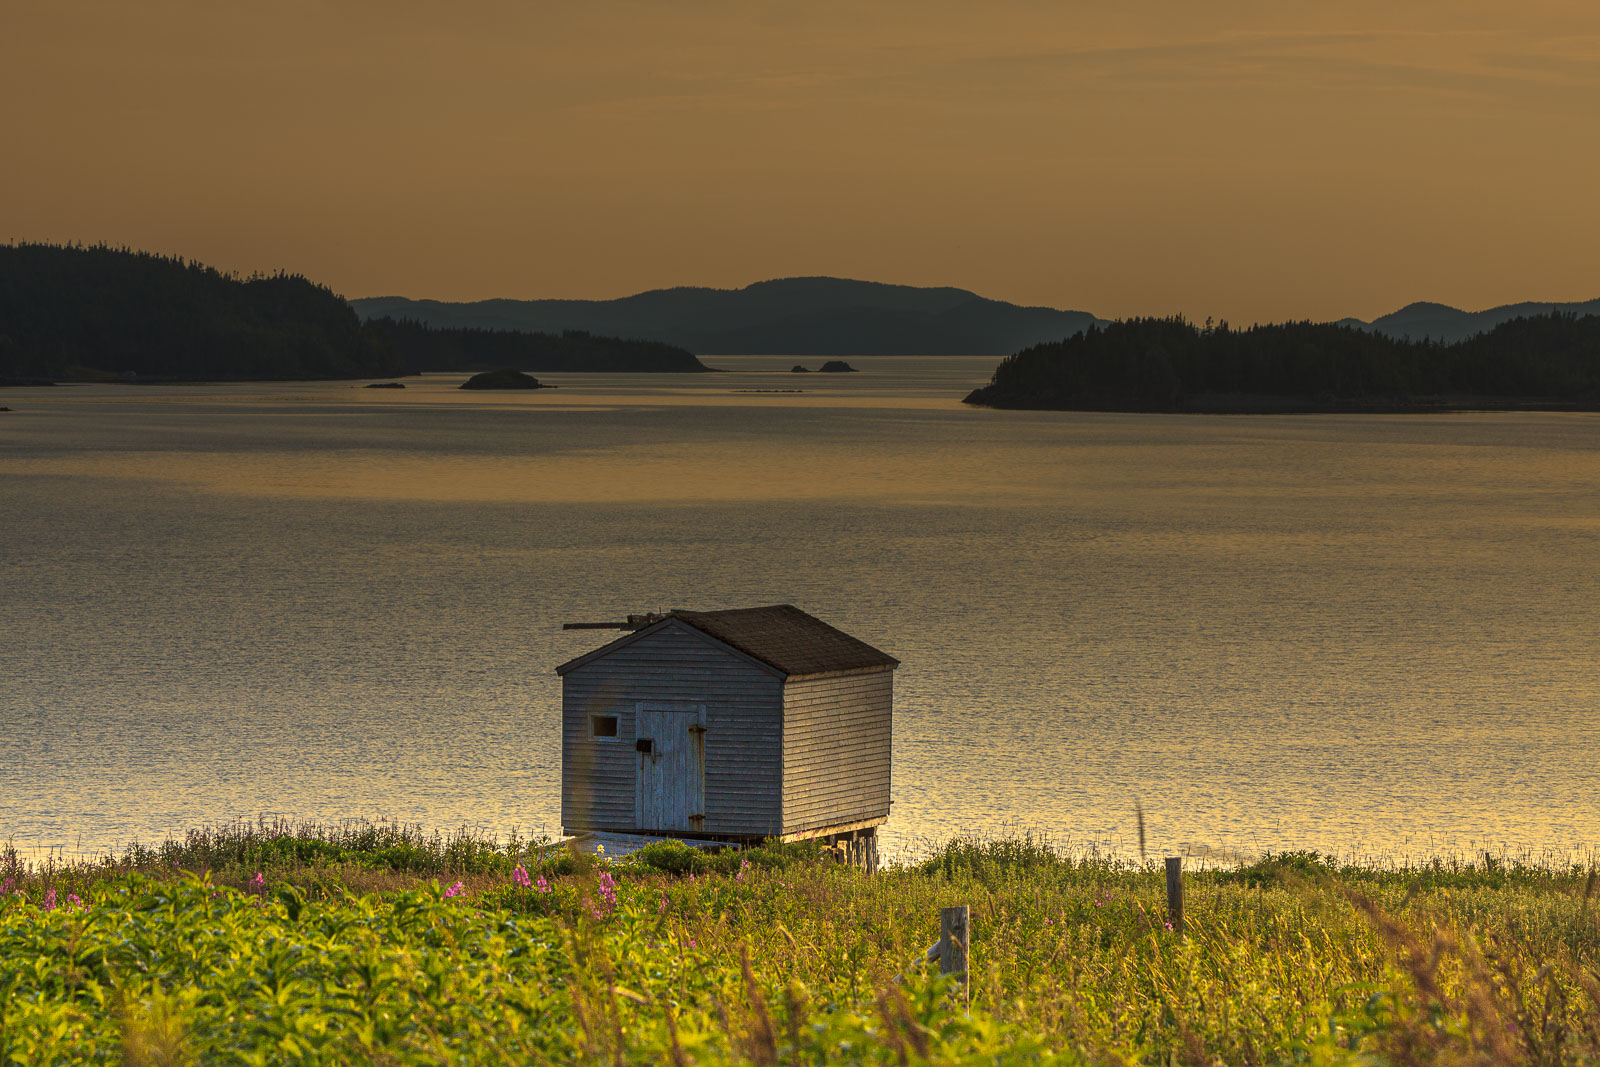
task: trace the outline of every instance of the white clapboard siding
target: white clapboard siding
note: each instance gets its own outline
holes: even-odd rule
[[[782,679],[745,657],[676,623],[644,634],[570,670],[563,676],[562,825],[568,830],[635,830],[639,757],[635,749],[637,703],[705,707],[704,824],[701,833],[756,836],[780,833],[782,821],[781,796]],[[619,725],[615,741],[590,737],[590,715],[617,714]]]
[[[877,669],[831,676],[790,680],[784,689],[783,760],[783,795],[784,833],[789,834],[888,817],[890,803],[893,669]]]

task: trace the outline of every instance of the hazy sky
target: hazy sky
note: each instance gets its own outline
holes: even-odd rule
[[[290,268],[349,295],[607,297],[674,283],[737,286],[767,277],[822,273],[908,283],[959,285],[999,298],[1121,315],[1176,312],[1233,319],[1369,317],[1421,298],[1475,308],[1516,300],[1600,297],[1600,3],[1545,0],[1391,2],[1134,0],[1101,3],[697,0],[544,3],[76,2],[0,0],[0,239],[103,241],[183,254],[235,270]]]

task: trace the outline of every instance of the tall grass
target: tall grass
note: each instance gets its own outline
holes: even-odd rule
[[[1388,867],[1340,863],[1308,852],[1267,857],[1244,867],[1188,875],[1185,937],[1166,928],[1163,879],[1156,867],[1093,854],[1066,855],[1035,838],[957,839],[870,877],[804,847],[778,846],[712,857],[664,843],[622,863],[575,856],[544,843],[430,835],[394,826],[323,828],[252,823],[86,864],[32,867],[1,859],[0,948],[0,1052],[99,1062],[116,1050],[129,1062],[388,1062],[823,1063],[827,1062],[1298,1063],[1600,1063],[1600,903],[1594,871],[1482,859]],[[919,960],[938,935],[938,908],[958,902],[972,907],[970,1011]]]

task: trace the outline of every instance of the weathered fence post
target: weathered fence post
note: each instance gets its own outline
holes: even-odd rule
[[[1182,937],[1185,933],[1183,900],[1182,857],[1165,857],[1168,922],[1175,933]]]
[[[969,906],[963,904],[941,909],[940,967],[942,974],[957,974],[961,983],[964,1001],[968,999]]]

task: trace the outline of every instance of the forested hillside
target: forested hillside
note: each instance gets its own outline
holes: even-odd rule
[[[299,276],[282,273],[241,278],[192,261],[120,248],[0,244],[0,379],[168,381],[199,380],[291,380],[387,377],[427,370],[468,370],[501,365],[529,371],[706,371],[688,351],[653,342],[627,341],[575,333],[559,336],[483,330],[438,330],[392,320],[363,324],[349,304],[331,290]]]
[[[0,246],[0,376],[57,378],[254,379],[344,378],[405,373],[405,364],[377,344],[348,305],[335,293],[302,277],[283,273],[242,279],[182,258],[105,247]]]
[[[1600,317],[1556,314],[1514,319],[1489,332],[1454,344],[1406,341],[1342,325],[1298,322],[1231,330],[1227,325],[1197,327],[1181,318],[1123,320],[1059,342],[1034,346],[1002,361],[989,384],[966,397],[967,403],[1009,408],[1158,411],[1349,410],[1428,410],[1464,407],[1517,407],[1600,408]]]

